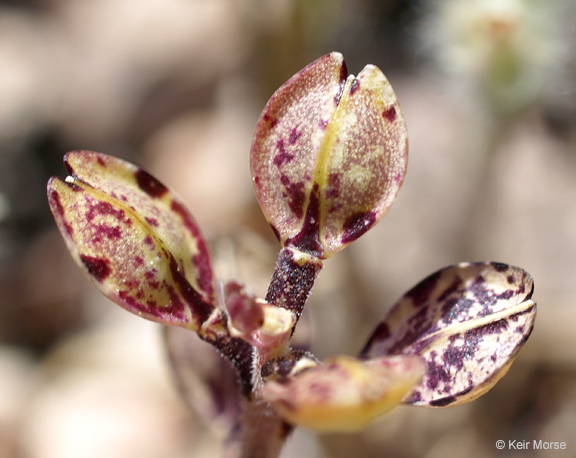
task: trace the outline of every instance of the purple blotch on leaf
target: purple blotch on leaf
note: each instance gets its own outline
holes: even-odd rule
[[[65,212],[62,204],[60,200],[60,197],[57,191],[51,190],[49,194],[49,198],[52,205],[61,221],[68,236],[72,237],[73,233],[72,227],[66,222],[65,217]]]
[[[406,296],[412,298],[414,305],[418,307],[422,305],[428,301],[432,293],[436,289],[437,283],[441,276],[443,272],[439,271],[432,274],[426,278],[414,288],[407,293]]]
[[[198,270],[196,277],[199,287],[208,294],[212,294],[214,290],[212,282],[213,279],[209,256],[207,255],[208,250],[204,240],[198,242],[199,253],[192,257],[192,262]]]
[[[462,296],[458,298],[447,299],[442,307],[442,320],[447,324],[451,323],[459,318],[466,318],[471,307],[476,304],[475,302]]]
[[[340,83],[344,83],[348,75],[348,72],[347,67],[345,61],[342,61],[342,65],[340,69],[339,81]]]
[[[309,201],[304,220],[301,230],[295,235],[286,240],[285,246],[293,246],[304,252],[320,257],[324,255],[322,245],[319,239],[320,223],[320,210],[319,185],[315,183],[310,194]]]
[[[443,398],[435,400],[430,401],[430,405],[436,407],[443,407],[453,403],[456,399],[456,397],[454,396],[448,396]]]
[[[98,243],[102,241],[105,237],[110,240],[117,239],[117,240],[122,238],[122,232],[120,226],[109,226],[105,224],[101,224],[103,225],[96,226],[95,234],[92,240],[93,243]]]
[[[507,271],[509,267],[509,265],[502,263],[496,262],[492,262],[491,264],[494,268],[497,271],[502,273]]]
[[[422,308],[415,315],[411,316],[406,325],[404,334],[400,339],[396,338],[392,347],[387,350],[387,354],[401,354],[406,347],[411,347],[418,341],[423,341],[427,335],[436,330],[437,324],[429,319],[427,308]],[[413,347],[412,351],[417,351]]]
[[[159,198],[163,196],[169,190],[154,177],[147,172],[139,168],[135,175],[136,180],[140,189],[146,193],[151,197],[155,198]]]
[[[393,104],[391,106],[384,110],[382,114],[382,116],[391,122],[395,122],[394,121],[396,117],[396,110]]]
[[[342,236],[341,243],[348,243],[354,241],[366,232],[374,223],[376,219],[376,213],[371,211],[369,212],[360,212],[352,215],[346,219],[343,225],[344,234]]]
[[[443,363],[437,364],[434,361],[437,352],[433,351],[430,353],[431,359],[428,363],[428,366],[426,372],[427,376],[427,380],[426,384],[429,389],[436,390],[439,386],[442,381],[444,385],[444,391],[448,392],[450,388],[449,382],[453,381],[452,380],[452,376]]]
[[[104,280],[110,275],[111,271],[108,260],[102,258],[98,258],[86,255],[80,255],[80,259],[86,268],[90,275],[100,282]]]
[[[304,186],[303,182],[292,183],[286,175],[281,175],[280,180],[286,191],[285,197],[289,197],[288,204],[290,208],[297,218],[301,218],[303,214],[303,208],[305,199]]]
[[[382,340],[386,339],[391,335],[389,327],[386,323],[382,322],[378,326],[374,332],[372,338],[378,340]]]
[[[289,139],[289,143],[290,145],[294,145],[299,138],[301,137],[302,133],[297,131],[297,128],[293,128],[290,133]]]
[[[185,225],[195,240],[197,244],[198,253],[191,259],[198,270],[197,278],[200,286],[206,293],[213,294],[213,287],[212,283],[213,279],[213,275],[210,262],[210,257],[208,248],[196,224],[187,210],[182,204],[176,201],[172,201],[171,205],[171,209],[181,217]]]
[[[172,277],[178,288],[181,295],[191,307],[192,312],[198,320],[198,324],[200,325],[208,319],[212,311],[213,306],[205,302],[200,295],[190,284],[180,270],[176,261],[173,255],[169,254],[170,262],[170,270]]]
[[[325,196],[328,198],[335,198],[339,197],[340,193],[340,174],[336,173],[330,173],[328,176],[328,187],[325,192]]]
[[[410,404],[416,403],[421,401],[422,400],[422,396],[420,391],[415,390],[412,394],[408,402]]]
[[[273,162],[277,167],[281,167],[285,163],[290,162],[294,157],[294,155],[287,153],[284,146],[284,139],[279,139],[276,146],[278,150],[278,154],[274,157]]]
[[[264,114],[263,119],[264,122],[269,123],[269,128],[272,129],[278,124],[278,118],[272,118],[269,113],[265,113],[267,114]]]
[[[514,294],[514,291],[512,290],[507,290],[496,296],[498,299],[502,299],[507,300],[511,298]]]
[[[383,341],[389,338],[391,334],[389,327],[386,322],[381,322],[376,328],[372,334],[368,341],[360,353],[361,356],[365,355],[373,344],[377,342]]]
[[[154,227],[158,227],[159,225],[158,220],[154,218],[150,217],[145,217],[145,219],[148,223],[149,224]]]
[[[452,294],[457,291],[459,287],[460,287],[462,282],[460,278],[461,277],[456,276],[455,277],[451,285],[445,289],[443,293],[438,297],[438,301],[444,301]]]
[[[116,209],[111,203],[103,201],[97,201],[96,203],[90,206],[89,210],[86,214],[86,220],[91,221],[98,215],[102,216],[109,215],[113,216],[120,221],[124,221],[129,225],[133,222],[128,218],[127,218],[124,210],[120,209]]]

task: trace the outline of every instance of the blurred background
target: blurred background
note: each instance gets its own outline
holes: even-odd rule
[[[253,197],[248,162],[251,137],[260,112],[273,91],[303,66],[331,50],[344,53],[350,73],[357,74],[368,62],[378,66],[388,75],[402,105],[409,130],[410,154],[408,173],[398,199],[383,221],[357,242],[327,262],[309,301],[309,321],[317,357],[357,353],[382,315],[400,295],[436,269],[462,261],[500,261],[527,269],[535,279],[538,314],[534,332],[507,376],[489,394],[466,406],[440,410],[401,407],[359,434],[319,435],[297,430],[284,451],[282,457],[411,457],[576,456],[576,23],[576,2],[565,0],[0,0],[0,458],[174,458],[219,456],[220,434],[187,409],[173,386],[160,327],[130,315],[97,293],[72,262],[51,216],[44,191],[50,175],[66,176],[61,157],[72,149],[96,150],[137,162],[177,192],[189,206],[210,243],[218,271],[241,278],[263,297],[279,248]],[[498,440],[566,441],[567,451],[498,451],[494,443]]]

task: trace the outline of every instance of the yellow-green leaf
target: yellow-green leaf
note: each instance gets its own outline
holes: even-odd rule
[[[304,426],[320,432],[357,431],[376,418],[396,407],[413,386],[422,378],[423,366],[419,358],[402,356],[380,358],[363,362],[343,355],[325,361],[321,364],[304,370],[284,380],[267,382],[262,389],[262,397],[270,403],[274,409],[290,423],[294,425]]]
[[[209,256],[206,244],[192,217],[178,198],[156,179],[135,165],[103,154],[85,151],[79,151],[66,154],[65,163],[71,176],[64,181],[54,177],[48,183],[48,198],[54,217],[71,253],[78,264],[98,288],[111,299],[132,312],[154,321],[196,329],[208,318],[214,308],[214,287]]]

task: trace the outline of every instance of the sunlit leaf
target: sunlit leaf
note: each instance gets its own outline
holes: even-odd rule
[[[521,269],[498,263],[463,263],[436,272],[414,287],[399,300],[377,327],[362,353],[362,357],[373,358],[388,355],[420,355],[426,363],[426,373],[421,383],[406,397],[405,402],[416,405],[435,407],[452,406],[471,401],[487,391],[504,375],[532,330],[536,313],[536,304],[530,299],[533,292],[533,282],[531,276]]]
[[[211,266],[206,244],[193,219],[180,200],[155,178],[133,164],[99,153],[80,151],[66,154],[65,160],[70,176],[64,181],[54,177],[48,183],[49,202],[59,228],[73,257],[90,279],[106,296],[132,312],[154,321],[196,329],[206,321],[214,308],[215,298]]]
[[[332,53],[317,60],[296,74],[274,94],[263,111],[254,135],[251,154],[251,169],[256,194],[266,216],[282,244],[324,258],[330,256],[362,235],[384,215],[392,203],[403,181],[407,163],[407,134],[403,116],[392,88],[380,70],[372,65],[366,66],[357,77],[348,76],[342,54]]]
[[[423,366],[419,358],[401,356],[362,361],[340,355],[325,361],[321,364],[307,369],[283,380],[267,382],[262,390],[262,397],[272,404],[273,408],[291,424],[303,426],[322,432],[355,431],[363,428],[366,424],[397,406],[405,395],[422,378]]]

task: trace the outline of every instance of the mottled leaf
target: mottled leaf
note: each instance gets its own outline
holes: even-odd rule
[[[376,329],[362,352],[363,357],[370,358],[392,355],[421,355],[426,363],[426,373],[420,385],[411,392],[404,401],[410,404],[433,407],[453,406],[471,401],[487,391],[504,375],[520,349],[531,333],[536,313],[536,304],[530,300],[533,292],[533,281],[530,275],[521,269],[499,263],[464,263],[437,271],[408,292],[396,303]]]
[[[366,424],[397,406],[406,394],[422,378],[423,366],[419,358],[402,356],[362,361],[347,357],[339,356],[325,361],[320,365],[308,368],[284,380],[267,382],[262,389],[262,397],[271,403],[272,407],[291,424],[303,426],[322,432],[355,431],[363,428]]]
[[[180,200],[156,179],[135,165],[100,153],[78,151],[65,155],[65,163],[70,174],[65,182],[53,176],[48,185],[48,198],[54,217],[71,253],[78,264],[98,288],[109,298],[132,312],[154,321],[196,329],[206,321],[214,308],[215,294],[209,255],[206,244],[193,219]]]
[[[384,215],[392,203],[403,181],[407,163],[407,134],[403,116],[392,88],[380,70],[372,65],[366,66],[357,77],[348,76],[342,54],[332,53],[317,60],[296,74],[273,95],[263,111],[254,135],[251,153],[251,168],[255,192],[266,217],[284,246],[290,246],[322,258],[328,257],[362,235]]]

